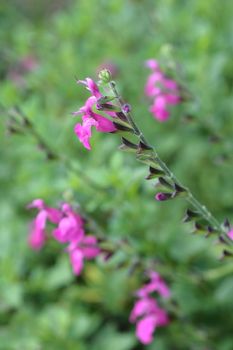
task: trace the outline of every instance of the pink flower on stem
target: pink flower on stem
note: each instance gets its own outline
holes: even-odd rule
[[[78,241],[83,238],[84,235],[83,220],[80,215],[74,212],[72,208],[68,203],[64,203],[62,207],[62,213],[63,215],[60,220],[56,229],[54,229],[52,234],[55,239],[61,243],[69,243],[74,241]]]
[[[72,114],[75,115],[82,114],[82,124],[79,123],[75,125],[74,131],[77,136],[86,149],[90,150],[91,148],[90,143],[90,139],[92,134],[90,129],[94,126],[98,132],[112,132],[116,130],[116,129],[112,121],[108,119],[100,114],[93,111],[94,106],[98,105],[98,99],[103,97],[98,88],[97,84],[90,78],[86,78],[86,80],[82,81],[78,81],[78,83],[84,84],[91,93],[93,95],[87,99],[85,105]],[[114,117],[116,115],[111,111],[105,111],[110,117]]]
[[[60,243],[68,243],[68,246],[65,250],[69,253],[71,262],[73,268],[74,274],[79,275],[82,271],[85,259],[90,261],[101,253],[100,247],[99,249],[97,238],[92,235],[85,236],[84,227],[84,222],[81,216],[73,210],[70,204],[66,203],[63,204],[61,210],[58,210],[54,208],[47,207],[42,199],[37,199],[28,205],[28,208],[35,208],[39,210],[37,215],[33,222],[32,228],[29,237],[29,243],[32,248],[38,250],[42,248],[46,239],[46,235],[45,231],[47,220],[57,225],[57,226],[52,232],[52,236]]]
[[[34,208],[38,209],[39,211],[36,217],[33,222],[31,229],[31,231],[28,238],[28,242],[32,249],[39,250],[43,247],[44,244],[46,239],[46,235],[45,231],[47,220],[48,220],[53,223],[57,224],[59,221],[61,217],[61,215],[60,211],[54,208],[47,207],[44,203],[44,201],[40,199],[36,199],[31,203],[28,206],[29,209]]]
[[[151,59],[146,62],[146,66],[153,71],[149,76],[146,83],[145,88],[145,95],[153,99],[153,103],[151,107],[150,106],[150,111],[154,117],[158,120],[162,122],[166,121],[170,116],[169,105],[175,105],[181,102],[181,98],[179,92],[179,88],[178,84],[174,80],[167,78],[161,70],[157,61]]]
[[[169,319],[167,314],[165,310],[159,307],[156,300],[150,296],[151,293],[156,292],[164,298],[168,298],[170,295],[170,291],[165,283],[157,272],[153,271],[149,271],[148,274],[150,278],[150,281],[137,291],[136,295],[139,299],[135,303],[130,315],[129,319],[131,323],[136,323],[136,335],[140,342],[144,344],[150,344],[153,340],[153,334],[156,328],[160,326],[165,326],[169,323]]]
[[[170,113],[167,108],[167,102],[165,96],[164,96],[161,94],[155,99],[153,104],[149,109],[152,114],[156,117],[156,119],[162,122],[167,120],[170,116]]]
[[[91,118],[88,117],[84,115],[82,119],[83,120],[83,124],[77,123],[74,128],[75,133],[79,139],[86,149],[91,150],[90,141],[90,139],[92,135],[92,129],[91,131],[92,126],[93,126],[97,127],[98,125],[97,121],[95,119]]]
[[[153,59],[148,59],[147,61],[146,59],[145,66],[147,67],[153,71],[160,71],[160,69],[158,61],[157,61]]]
[[[77,83],[80,83],[86,86],[87,90],[89,90],[93,96],[94,96],[98,99],[99,98],[102,96],[100,92],[96,83],[90,78],[86,78],[85,80],[78,80]]]
[[[100,249],[98,246],[97,238],[91,235],[88,235],[83,237],[76,241],[71,242],[71,243],[67,249],[70,255],[71,264],[75,275],[80,275],[83,269],[84,263],[84,259],[90,260],[93,259],[101,253]]]
[[[153,292],[157,292],[159,294],[164,298],[169,298],[170,296],[170,291],[168,287],[164,281],[158,273],[154,271],[149,271],[148,274],[150,278],[150,281],[137,291],[136,294],[139,297],[146,297]]]

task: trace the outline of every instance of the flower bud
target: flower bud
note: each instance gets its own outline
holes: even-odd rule
[[[106,84],[110,82],[112,78],[111,73],[109,70],[105,69],[104,69],[100,71],[98,75],[99,78],[102,83]]]
[[[122,107],[122,112],[126,114],[129,114],[127,113],[131,112],[131,105],[129,104],[124,104]]]
[[[171,199],[171,193],[161,192],[160,192],[156,194],[155,199],[158,201],[163,201]]]

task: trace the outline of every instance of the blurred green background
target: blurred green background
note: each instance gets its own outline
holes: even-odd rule
[[[233,68],[232,1],[174,0],[153,0],[47,1],[14,0],[0,2],[0,39],[1,165],[0,177],[1,181],[0,282],[0,350],[74,349],[79,350],[137,350],[147,348],[151,350],[232,350],[233,296],[232,260],[220,261],[221,249],[213,240],[189,234],[191,226],[180,223],[186,205],[182,200],[160,203],[155,202],[153,183],[144,181],[147,171],[132,155],[118,151],[119,139],[117,135],[94,133],[91,153],[84,149],[73,133],[73,126],[78,121],[69,114],[81,106],[88,95],[82,87],[76,85],[75,78],[96,77],[98,68],[111,64],[115,67],[117,84],[123,96],[132,106],[135,118],[145,134],[183,183],[189,186],[199,199],[208,206],[220,220],[233,219],[232,157],[233,111],[232,100]],[[43,198],[50,206],[55,206],[65,198],[74,198],[88,215],[94,219],[108,238],[114,240],[127,239],[131,245],[132,263],[138,259],[148,264],[155,264],[171,286],[175,312],[168,327],[156,330],[154,341],[148,348],[139,344],[134,335],[134,325],[129,324],[128,317],[133,304],[133,292],[142,282],[143,274],[130,272],[131,268],[120,249],[108,263],[87,263],[82,277],[75,278],[72,274],[68,256],[52,241],[40,252],[32,252],[27,245],[29,223],[33,216],[24,208],[33,198]],[[173,73],[177,67],[179,80],[189,89],[192,99],[173,109],[170,121],[162,124],[154,120],[147,110],[149,105],[143,93],[144,86],[148,72],[144,67],[144,61],[149,58],[156,58]],[[47,161],[31,135],[17,135],[10,137],[6,130],[7,110],[16,105],[26,114],[42,137],[57,153],[71,158],[78,171],[68,172],[65,165],[55,161]],[[86,174],[102,188],[97,190],[85,181]]]

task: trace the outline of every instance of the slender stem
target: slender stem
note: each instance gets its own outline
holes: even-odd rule
[[[207,280],[213,280],[224,277],[225,276],[233,273],[233,265],[231,264],[227,264],[214,269],[212,269],[203,273],[202,277]]]
[[[179,181],[168,167],[160,158],[154,148],[150,146],[145,137],[135,122],[131,114],[132,113],[127,113],[123,112],[129,123],[132,127],[134,131],[134,133],[145,145],[150,147],[151,159],[154,163],[159,165],[166,175],[169,178],[176,184],[180,186],[185,189],[186,195],[186,199],[214,229],[224,236],[224,241],[229,244],[232,244],[232,241],[228,237],[225,230],[221,225],[219,221],[215,218],[211,212],[195,198],[190,189],[185,186]],[[115,82],[111,81],[109,84],[112,91],[121,108],[124,106],[124,102],[122,98],[119,94],[117,90]]]
[[[70,161],[63,155],[60,155],[54,152],[48,144],[41,136],[37,131],[34,126],[30,121],[27,126],[30,130],[31,134],[35,138],[42,149],[45,153],[48,159],[59,160],[63,162],[70,170],[75,172],[79,177],[81,179],[86,183],[92,188],[97,191],[101,192],[105,192],[109,189],[100,185],[94,181],[85,173],[79,168]]]

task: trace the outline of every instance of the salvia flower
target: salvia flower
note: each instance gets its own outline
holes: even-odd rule
[[[38,209],[38,213],[32,224],[30,233],[28,238],[28,242],[32,249],[39,250],[42,248],[45,242],[46,238],[46,231],[45,233],[46,224],[47,220],[48,220],[53,223],[57,224],[59,221],[61,217],[61,215],[60,211],[54,208],[47,207],[42,199],[37,199],[28,205],[28,209],[34,208]]]
[[[96,237],[91,235],[89,235],[81,238],[76,241],[71,242],[67,250],[69,251],[71,264],[75,275],[80,275],[81,271],[82,273],[84,263],[84,259],[90,260],[93,259],[99,255],[101,251],[100,251]]]
[[[170,116],[169,105],[175,105],[181,102],[181,98],[179,88],[179,86],[176,81],[168,78],[161,70],[159,64],[156,60],[151,59],[146,61],[145,65],[152,71],[148,78],[145,87],[145,95],[152,99],[152,104],[149,110],[156,119],[162,122],[167,120]]]
[[[96,237],[92,235],[86,235],[84,228],[84,219],[77,213],[76,213],[70,204],[66,203],[62,204],[61,211],[55,208],[47,207],[42,199],[37,199],[28,205],[28,208],[35,208],[39,211],[33,222],[28,241],[30,246],[34,249],[38,250],[42,248],[45,242],[47,236],[45,231],[47,220],[56,225],[52,232],[52,237],[61,244],[67,244],[65,251],[69,254],[72,267],[75,275],[80,275],[83,269],[85,259],[89,260],[93,259],[99,255],[101,251],[98,245],[98,241]]]
[[[80,83],[86,86],[87,90],[93,95],[87,99],[84,106],[77,111],[72,113],[75,115],[82,114],[82,123],[77,123],[74,128],[75,133],[79,139],[86,149],[90,150],[91,148],[90,144],[90,140],[92,133],[92,127],[95,127],[97,131],[102,132],[112,132],[117,130],[112,121],[100,114],[95,112],[94,109],[98,104],[98,100],[103,96],[100,91],[96,83],[90,78],[86,78],[86,80],[80,80],[76,83]],[[105,111],[110,117],[114,117],[116,115],[111,111]]]
[[[136,335],[140,342],[144,344],[150,344],[153,340],[153,333],[157,327],[165,326],[169,323],[169,319],[166,311],[159,306],[155,298],[150,295],[156,291],[161,297],[166,298],[170,297],[170,291],[166,284],[157,272],[153,271],[148,271],[148,277],[150,278],[149,282],[145,284],[135,293],[138,299],[135,303],[130,315],[129,319],[131,323],[136,323]]]

